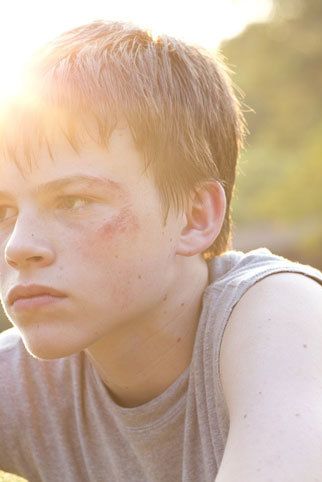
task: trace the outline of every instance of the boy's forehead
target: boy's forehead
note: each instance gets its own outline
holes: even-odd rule
[[[61,133],[51,140],[51,144],[43,143],[34,151],[32,158],[24,157],[24,153],[21,148],[16,150],[16,161],[7,157],[0,156],[0,192],[11,195],[26,189],[29,193],[39,193],[63,189],[69,185],[102,189],[107,189],[112,192],[125,195],[131,190],[135,190],[139,177],[145,173],[144,163],[140,154],[135,148],[130,129],[123,125],[115,128],[110,137],[107,146],[99,145],[96,140],[88,135],[82,137],[75,146]]]
[[[46,158],[50,157],[53,162],[63,156],[67,161],[76,157],[95,156],[98,152],[103,150],[115,156],[121,155],[124,157],[125,151],[128,156],[134,155],[140,155],[135,145],[134,139],[130,128],[124,123],[117,124],[111,131],[102,134],[97,126],[90,121],[86,123],[80,122],[74,125],[42,126],[42,132],[39,132],[35,125],[34,131],[26,131],[23,129],[19,136],[18,126],[15,133],[11,130],[0,137],[0,167],[10,162],[14,162],[22,173],[29,173],[39,166],[40,160]]]

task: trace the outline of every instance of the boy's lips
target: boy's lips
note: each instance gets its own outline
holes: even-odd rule
[[[47,297],[62,298],[66,297],[66,294],[52,287],[47,286],[43,285],[29,284],[31,285],[17,285],[10,289],[6,297],[7,305],[12,306],[17,300],[26,299],[31,299],[35,297]]]

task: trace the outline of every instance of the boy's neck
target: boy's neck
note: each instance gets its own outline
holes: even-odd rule
[[[120,329],[118,333],[100,340],[85,350],[92,364],[110,391],[116,403],[125,407],[133,407],[148,402],[162,393],[172,384],[189,365],[191,361],[195,337],[201,310],[201,305],[203,293],[208,283],[208,268],[206,262],[197,258],[194,263],[186,263],[185,268],[178,276],[172,290],[168,295],[160,310],[151,314],[151,318],[144,320],[133,320],[133,327]]]

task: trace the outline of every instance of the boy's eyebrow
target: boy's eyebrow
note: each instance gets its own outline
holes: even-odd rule
[[[77,184],[76,185],[80,187],[98,187],[116,191],[119,192],[124,192],[124,188],[121,184],[106,177],[102,176],[78,175],[74,175],[53,180],[37,186],[35,190],[36,194],[42,194],[51,191],[59,191],[68,186]],[[0,191],[0,197],[11,197],[12,193],[4,191]]]
[[[124,191],[121,184],[106,177],[102,176],[78,175],[73,175],[75,176],[70,176],[51,181],[37,186],[36,191],[38,193],[42,193],[50,191],[58,191],[62,189],[67,186],[75,184],[81,187],[97,187],[106,188],[118,191]]]

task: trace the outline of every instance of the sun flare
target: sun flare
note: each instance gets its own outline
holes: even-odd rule
[[[216,49],[222,40],[236,35],[240,32],[251,22],[264,20],[269,16],[271,9],[271,0],[199,0],[198,4],[179,1],[165,0],[161,3],[150,2],[149,0],[138,0],[134,2],[127,0],[111,3],[104,0],[94,0],[82,4],[73,0],[69,1],[45,2],[41,3],[37,0],[30,0],[26,3],[19,0],[13,0],[2,6],[0,22],[0,59],[1,63],[0,90],[0,102],[17,91],[21,82],[21,73],[24,65],[34,50],[63,31],[93,20],[103,18],[109,20],[121,20],[130,21],[148,28],[154,36],[164,33],[181,38],[186,41],[211,49]]]

